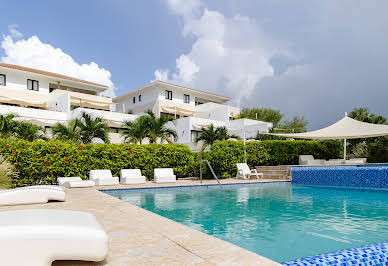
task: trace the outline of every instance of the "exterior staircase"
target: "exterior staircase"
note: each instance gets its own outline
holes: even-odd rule
[[[256,169],[258,173],[263,173],[263,178],[266,179],[288,180],[291,180],[291,167],[286,165],[282,166],[256,166]]]

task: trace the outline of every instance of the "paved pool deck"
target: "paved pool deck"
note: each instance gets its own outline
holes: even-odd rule
[[[140,185],[103,186],[92,188],[79,188],[67,189],[67,202],[51,202],[47,204],[42,204],[11,206],[0,207],[0,211],[27,209],[58,209],[84,211],[94,214],[109,235],[110,240],[109,247],[109,254],[105,261],[101,262],[59,261],[53,262],[54,266],[101,265],[119,266],[130,265],[279,265],[279,264],[257,254],[188,227],[113,197],[98,190],[107,189],[155,187],[201,185],[199,181],[185,180],[180,180],[176,183],[164,184],[157,184],[150,182]],[[242,180],[231,179],[221,180],[221,184],[267,182],[285,182],[281,180]],[[217,184],[215,180],[204,180],[202,185]]]

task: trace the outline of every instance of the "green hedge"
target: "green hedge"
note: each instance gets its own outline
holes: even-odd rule
[[[270,141],[252,142],[246,142],[246,153],[248,165],[253,168],[260,165],[294,165],[298,164],[299,155],[304,154],[310,154],[319,159],[341,158],[342,152],[342,143],[339,141],[327,140],[329,141],[319,141],[297,140],[293,141],[285,140],[268,140]],[[243,142],[239,141],[222,141],[214,144],[211,148],[208,158],[216,174],[221,178],[235,177],[237,170],[236,163],[240,162],[244,162],[244,149]]]
[[[14,181],[15,185],[20,186],[30,184],[51,184],[56,182],[56,178],[62,176],[79,176],[87,180],[90,169],[110,169],[113,175],[119,175],[119,170],[138,168],[149,180],[153,178],[153,168],[171,167],[178,177],[199,176],[199,155],[191,151],[186,145],[176,144],[163,145],[159,144],[138,145],[120,144],[97,144],[79,145],[58,141],[42,142],[44,141],[29,142],[21,140],[15,141],[0,139],[0,154],[4,154],[15,167],[19,173],[18,179]],[[318,159],[340,158],[342,151],[342,143],[338,141],[295,141],[273,140],[271,141],[247,142],[246,147],[248,164],[252,167],[259,165],[292,165],[298,163],[298,155],[303,154],[311,154]],[[218,177],[223,178],[235,177],[236,173],[236,163],[244,161],[244,147],[242,141],[224,141],[213,144],[211,151],[202,155],[210,162]],[[208,169],[204,169],[204,176],[211,177]]]
[[[194,160],[194,154],[186,145],[172,144],[162,145],[158,144],[140,145],[118,144],[97,144],[79,145],[58,141],[53,141],[47,142],[39,141],[35,142],[0,140],[0,154],[6,155],[8,159],[16,168],[19,173],[19,178],[13,182],[18,186],[29,184],[48,184],[55,183],[57,177],[64,176],[79,176],[87,180],[90,170],[95,169],[110,169],[113,175],[118,175],[121,169],[128,169],[139,168],[148,179],[152,179],[154,168],[170,167],[174,169],[175,174],[179,177],[186,177],[192,175]]]

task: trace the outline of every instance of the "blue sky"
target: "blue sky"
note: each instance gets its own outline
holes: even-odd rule
[[[0,18],[0,31],[2,38],[0,53],[1,61],[29,66],[109,84],[117,95],[144,85],[157,78],[176,83],[233,97],[233,105],[277,107],[290,118],[295,115],[305,115],[311,129],[327,125],[342,117],[345,111],[350,112],[354,107],[367,106],[375,113],[387,116],[386,100],[388,96],[388,36],[386,32],[388,25],[388,2],[384,0],[325,0],[244,0],[160,0],[138,1],[115,0],[51,1],[20,1],[2,0],[2,9],[7,11]]]

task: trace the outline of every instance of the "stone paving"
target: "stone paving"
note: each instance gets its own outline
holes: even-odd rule
[[[110,241],[110,249],[108,257],[102,262],[59,261],[53,262],[54,266],[83,265],[182,265],[279,265],[279,264],[261,256],[224,241],[198,231],[118,199],[97,190],[100,189],[111,188],[125,188],[193,185],[200,185],[199,181],[183,180],[176,183],[159,185],[151,182],[141,185],[125,185],[90,188],[79,188],[67,189],[67,202],[51,202],[47,204],[24,205],[0,207],[0,211],[23,209],[59,209],[83,211],[94,214],[109,235]],[[258,181],[246,181],[229,179],[220,181],[224,183],[249,183]],[[215,180],[204,180],[203,185],[216,184]],[[266,180],[261,182],[270,182],[275,180]]]

